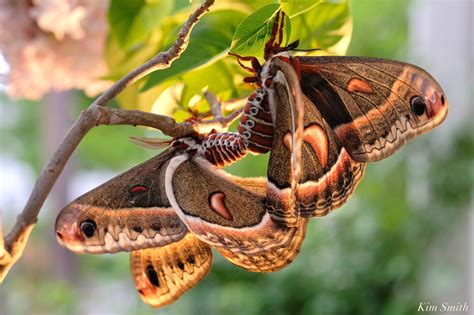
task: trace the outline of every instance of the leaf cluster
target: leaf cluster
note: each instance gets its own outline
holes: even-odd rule
[[[243,78],[248,75],[227,52],[231,52],[243,56],[255,56],[262,59],[264,46],[270,35],[274,18],[280,9],[286,13],[284,43],[300,39],[300,48],[320,48],[319,54],[344,54],[349,43],[352,31],[352,22],[347,1],[307,1],[281,0],[277,2],[267,0],[247,1],[223,0],[216,3],[195,28],[186,51],[169,69],[153,73],[125,91],[118,99],[120,106],[129,109],[137,109],[170,115],[179,120],[190,118],[191,114],[209,111],[209,107],[202,94],[207,90],[215,94],[223,101],[244,97],[248,94],[251,88],[242,84]],[[200,3],[185,0],[171,1],[140,1],[112,0],[108,15],[110,30],[107,45],[107,60],[110,71],[106,77],[113,80],[119,78],[157,53],[165,50],[174,42],[178,30],[190,13]]]

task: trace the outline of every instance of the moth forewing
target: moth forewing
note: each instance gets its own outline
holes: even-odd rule
[[[104,253],[113,253],[119,251],[128,251],[157,246],[162,246],[179,240],[186,235],[187,230],[170,205],[163,190],[162,180],[160,174],[165,163],[176,154],[175,148],[168,148],[164,152],[112,179],[78,198],[65,207],[58,216],[56,222],[56,233],[59,243],[75,252]]]
[[[448,112],[448,102],[442,88],[430,74],[421,68],[402,62],[384,59],[357,57],[296,57],[301,74],[301,84],[303,92],[319,110],[353,159],[363,162],[377,161],[391,155],[416,136],[427,132],[443,122]]]

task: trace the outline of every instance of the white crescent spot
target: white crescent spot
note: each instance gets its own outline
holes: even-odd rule
[[[312,125],[304,129],[303,140],[304,142],[308,143],[316,154],[323,168],[327,166],[328,161],[329,149],[329,142],[325,132],[319,125]]]
[[[322,166],[322,167],[326,167],[328,162],[329,148],[329,141],[327,137],[325,132],[319,125],[313,124],[304,129],[303,136],[303,141],[307,143],[311,146]],[[292,134],[288,131],[283,138],[283,144],[287,147],[290,152],[292,151]]]
[[[292,134],[289,132],[288,132],[284,135],[283,139],[283,143],[286,148],[291,152],[292,152]]]
[[[224,202],[226,195],[222,192],[215,192],[209,195],[209,202],[211,209],[225,219],[229,221],[233,220],[232,216],[228,209],[226,207]]]

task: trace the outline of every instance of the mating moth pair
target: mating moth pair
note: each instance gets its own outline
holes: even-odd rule
[[[60,243],[75,252],[108,253],[131,251],[131,270],[136,287],[145,302],[156,307],[171,303],[203,278],[212,266],[212,246],[231,262],[250,271],[263,272],[277,271],[290,263],[300,251],[309,217],[323,216],[344,203],[353,192],[363,176],[366,163],[383,159],[391,155],[409,140],[438,126],[447,116],[448,103],[440,86],[427,72],[415,66],[392,60],[357,57],[297,57],[288,52],[297,45],[281,47],[284,13],[278,13],[271,37],[265,48],[265,63],[261,66],[255,58],[239,58],[251,62],[254,75],[245,81],[255,83],[259,88],[248,98],[237,132],[212,133],[203,135],[193,135],[175,140],[165,151],[78,198],[63,209],[57,218],[56,231]],[[228,174],[220,168],[245,156],[249,151],[256,154],[270,152],[267,178],[242,178]]]

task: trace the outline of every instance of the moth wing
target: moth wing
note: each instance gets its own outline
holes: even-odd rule
[[[318,109],[336,135],[338,139],[354,160],[365,162],[376,161],[390,156],[409,140],[436,127],[445,119],[448,109],[448,103],[441,87],[429,73],[413,65],[384,59],[353,57],[296,57],[301,74],[301,87],[304,93]]]
[[[309,99],[303,95],[305,107],[304,127],[301,157],[302,155],[302,174],[298,190],[298,200],[299,212],[302,217],[324,216],[332,210],[337,208],[344,204],[353,193],[363,177],[365,169],[365,164],[352,159],[323,118],[321,114]]]
[[[266,187],[267,183],[265,179],[245,179],[230,175],[212,165],[202,158],[192,158],[183,155],[171,159],[166,170],[166,193],[171,204],[181,219],[192,233],[202,241],[217,248],[228,260],[248,270],[263,272],[274,271],[282,268],[290,263],[298,253],[305,235],[307,219],[302,219],[297,227],[287,227],[274,222],[266,210]]]
[[[198,283],[205,277],[210,270],[212,265],[212,252],[210,247],[206,244],[202,242],[189,232],[185,237],[174,243],[160,247],[145,249],[131,252],[130,259],[130,266],[133,280],[138,291],[143,301],[147,304],[154,307],[161,307],[173,302]]]
[[[291,65],[277,58],[273,58],[270,62],[270,72],[274,73],[271,85],[268,89],[270,106],[274,122],[274,129],[272,145],[268,167],[268,188],[266,204],[272,218],[288,226],[294,226],[298,224],[299,216],[296,203],[298,186],[301,176],[301,148],[302,144],[304,108],[301,89],[296,72]],[[280,194],[284,190],[289,192]]]
[[[116,177],[78,198],[65,207],[57,217],[55,229],[58,241],[69,249],[76,252],[105,253],[111,253],[119,251],[127,251],[151,247],[162,246],[179,240],[185,236],[187,232],[186,228],[170,205],[166,196],[162,178],[163,167],[166,161],[175,156],[174,148],[170,148],[162,153]]]
[[[268,173],[267,205],[274,220],[283,222],[288,225],[297,217],[284,206],[296,203],[298,216],[309,217],[326,215],[330,211],[342,205],[353,192],[363,176],[365,165],[351,159],[318,109],[306,95],[299,89],[300,81],[294,69],[289,62],[274,58],[271,62],[277,70],[272,84],[269,102],[276,113],[276,122]],[[293,160],[297,160],[297,175],[291,172],[291,164]]]

